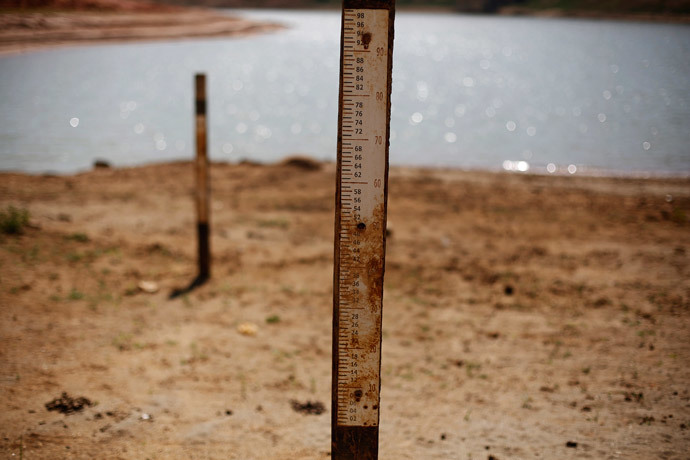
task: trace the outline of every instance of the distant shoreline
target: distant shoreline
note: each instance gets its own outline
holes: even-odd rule
[[[261,22],[224,14],[215,9],[172,7],[153,11],[109,11],[36,9],[32,10],[5,10],[0,13],[0,57],[60,47],[135,42],[170,41],[199,38],[234,37],[270,32],[284,28],[278,24]],[[558,9],[538,10],[522,7],[503,7],[495,16],[509,17],[514,16],[548,18],[566,18],[592,20],[638,21],[659,23],[680,24],[690,24],[690,15],[624,14],[610,14],[594,11],[567,11]],[[462,12],[447,7],[435,6],[423,7],[412,6],[397,8],[400,12],[445,13],[484,16],[494,16],[490,14]],[[316,11],[337,10],[329,5],[319,8],[309,8]],[[227,11],[233,8],[223,8]]]
[[[396,12],[415,13],[447,13],[471,16],[498,16],[509,17],[513,16],[547,18],[563,18],[644,22],[678,24],[690,24],[690,15],[633,13],[625,13],[613,14],[599,11],[583,10],[565,10],[556,8],[550,9],[537,9],[513,6],[503,7],[496,13],[489,13],[462,11],[451,7],[434,5],[426,6],[413,5],[396,6]],[[234,8],[230,7],[217,8],[223,10],[241,10],[245,9],[266,10],[305,11],[340,11],[340,8],[333,5],[326,5],[320,6],[286,8],[258,7],[247,8],[241,7]]]
[[[608,169],[577,165],[574,173],[569,172],[568,167],[573,165],[557,164],[551,173],[546,166],[533,165],[525,172],[498,167],[491,168],[483,167],[474,167],[431,165],[391,164],[392,168],[407,170],[416,170],[441,173],[447,172],[460,174],[473,173],[494,175],[501,174],[517,176],[561,177],[609,179],[614,180],[688,181],[690,177],[690,171],[655,171]],[[0,175],[23,175],[37,177],[68,177],[82,175],[99,168],[94,165],[66,171],[44,170],[0,169]],[[139,162],[130,164],[114,164],[108,159],[102,160],[109,165],[106,169],[121,170],[155,167],[164,167],[189,161],[188,157],[181,157]],[[237,160],[211,159],[212,164],[218,166],[237,166],[245,164],[250,164],[259,167],[268,167],[280,164],[292,157],[286,154],[284,158],[273,161],[259,161],[248,157]],[[315,163],[327,168],[333,165],[334,161],[305,156]]]
[[[654,14],[642,13],[638,14],[626,13],[615,14],[598,11],[578,10],[549,9],[537,10],[524,7],[503,7],[497,14],[501,16],[518,16],[548,18],[565,18],[578,19],[601,20],[609,20],[639,22],[646,22],[678,24],[686,24],[690,23],[690,15],[658,14]]]
[[[542,9],[531,8],[522,6],[504,6],[494,13],[463,11],[449,6],[433,5],[404,5],[395,7],[397,12],[441,13],[447,13],[472,16],[517,16],[547,18],[570,18],[600,20],[609,20],[639,22],[668,23],[675,24],[679,23],[690,24],[690,14],[681,15],[670,13],[611,13],[603,11],[589,10],[568,10],[556,8]],[[239,7],[217,7],[222,10],[245,9],[299,11],[339,11],[341,7],[331,4],[320,5],[300,6],[284,8],[265,6]]]
[[[0,13],[0,57],[66,46],[121,43],[128,42],[171,41],[196,38],[237,37],[283,29],[282,25],[256,21],[224,14],[208,9],[187,8],[152,12],[122,12],[108,11],[102,12],[69,10],[69,11],[40,10],[28,12]]]

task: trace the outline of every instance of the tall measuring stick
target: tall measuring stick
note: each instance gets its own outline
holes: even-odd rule
[[[195,83],[196,161],[195,160],[196,192],[198,249],[198,259],[199,271],[197,281],[203,281],[209,278],[210,274],[209,216],[209,207],[210,187],[208,171],[207,142],[206,91],[206,79],[204,74],[195,74]]]
[[[391,78],[395,1],[344,0],[342,13],[337,176],[336,187],[333,342],[332,417],[332,459],[337,460],[363,460],[378,459],[382,305],[386,229]]]

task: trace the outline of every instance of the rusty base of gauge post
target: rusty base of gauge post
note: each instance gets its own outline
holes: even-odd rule
[[[332,445],[331,458],[339,460],[376,460],[378,457],[378,450],[379,432],[378,427],[356,427],[340,426],[333,428],[332,437]]]
[[[198,279],[205,282],[210,276],[210,255],[209,232],[209,227],[208,223],[197,223],[198,245],[198,252],[199,268]]]

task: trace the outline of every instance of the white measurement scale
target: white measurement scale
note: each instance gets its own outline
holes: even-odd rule
[[[389,132],[393,2],[373,2],[382,8],[348,8],[347,0],[343,9],[336,212],[334,296],[333,416],[333,458],[337,460],[349,458],[376,458],[378,441],[381,347],[381,332],[388,166],[388,136]],[[370,454],[347,455],[364,450]],[[348,2],[360,4],[372,2]]]

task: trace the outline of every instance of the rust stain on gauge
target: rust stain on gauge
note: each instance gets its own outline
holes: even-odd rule
[[[344,405],[339,408],[338,420],[341,425],[357,426],[378,426],[380,371],[381,323],[384,265],[385,229],[385,208],[383,203],[374,204],[372,212],[367,216],[361,215],[344,227],[339,241],[341,274],[338,286],[339,292],[339,347],[338,378],[339,400]]]
[[[362,36],[362,44],[365,50],[368,50],[369,46],[370,43],[372,39],[372,35],[371,32],[365,32]]]
[[[385,217],[384,204],[380,203],[374,209],[372,221],[377,224],[370,230],[375,233],[372,237],[371,244],[365,254],[367,280],[366,284],[368,288],[368,304],[372,312],[380,310],[382,301],[383,289],[384,266],[385,238]]]

